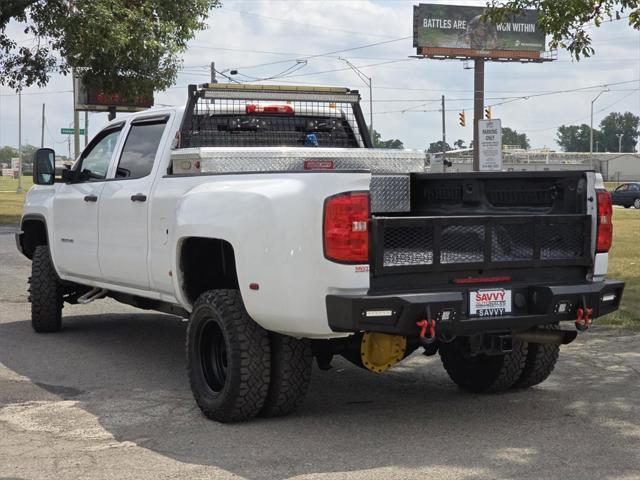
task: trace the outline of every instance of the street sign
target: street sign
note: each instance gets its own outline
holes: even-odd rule
[[[64,135],[74,135],[75,133],[75,129],[71,128],[61,128],[61,132],[60,133]],[[85,134],[85,130],[83,129],[79,129],[80,135],[84,135]]]
[[[480,171],[498,171],[502,170],[502,139],[501,122],[498,118],[491,120],[478,120],[479,154],[479,163]]]

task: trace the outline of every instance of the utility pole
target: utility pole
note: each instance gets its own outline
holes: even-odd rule
[[[441,101],[442,103],[442,156],[443,172],[446,172],[447,165],[446,164],[446,135],[445,112],[445,95],[442,95]]]
[[[473,132],[473,171],[480,171],[479,152],[479,130],[478,125],[479,121],[483,119],[484,113],[484,72],[485,58],[474,58],[474,109]]]
[[[624,134],[620,133],[622,134],[616,134],[617,138],[618,136],[619,144],[619,153],[623,152],[622,151],[621,142],[624,135]]]
[[[75,109],[76,93],[76,78],[75,71],[76,70],[72,69],[73,93],[73,98],[74,106],[73,104],[74,112],[74,119],[73,123],[74,131],[74,160],[79,156],[80,150],[79,127],[80,129],[79,112]]]
[[[211,62],[210,67],[210,71],[211,83],[217,83],[216,77],[215,62]]]
[[[22,136],[21,132],[22,128],[22,117],[21,112],[22,108],[21,95],[21,88],[18,92],[18,185],[16,193],[23,193],[22,182]]]
[[[590,151],[589,149],[590,155],[590,167],[593,168],[593,155],[592,157],[593,151],[593,106],[595,101],[604,93],[610,90],[607,89],[602,91],[591,101],[590,116]]]
[[[45,103],[43,103],[42,106],[42,110],[41,129],[41,148],[45,147],[44,146],[44,140],[45,120]]]
[[[88,143],[88,137],[89,133],[88,126],[89,125],[88,118],[88,111],[84,111],[84,145],[86,149],[86,147]]]

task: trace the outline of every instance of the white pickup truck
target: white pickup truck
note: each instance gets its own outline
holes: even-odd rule
[[[40,149],[34,157],[34,186],[28,193],[17,241],[18,249],[33,262],[29,288],[35,332],[59,332],[63,303],[86,303],[105,297],[142,308],[190,317],[186,341],[188,373],[195,400],[207,417],[226,422],[291,413],[302,401],[309,383],[313,357],[321,369],[330,368],[333,355],[341,355],[361,367],[380,374],[417,349],[439,355],[451,379],[462,388],[477,393],[529,387],[544,381],[554,368],[561,344],[568,343],[595,318],[618,309],[625,284],[605,279],[612,236],[612,206],[599,174],[590,171],[430,173],[423,152],[372,149],[356,91],[345,89],[210,84],[190,87],[185,108],[153,109],[112,121],[92,140],[71,169],[56,172],[52,149]]]

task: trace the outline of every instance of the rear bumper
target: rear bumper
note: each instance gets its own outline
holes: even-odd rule
[[[380,295],[327,295],[326,300],[329,325],[334,332],[372,331],[402,335],[414,335],[418,333],[416,322],[424,318],[436,319],[438,331],[444,334],[459,335],[525,329],[554,322],[576,319],[578,307],[593,308],[592,319],[618,310],[625,283],[613,280],[607,280],[602,282],[562,285],[545,285],[523,286],[508,285],[500,286],[512,290],[513,294],[512,314],[496,317],[469,317],[469,293],[483,287],[429,292]]]

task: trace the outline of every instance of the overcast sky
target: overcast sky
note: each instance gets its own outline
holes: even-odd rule
[[[248,77],[263,78],[275,75],[295,65],[297,59],[382,42],[388,43],[326,56],[309,58],[306,66],[286,78],[287,83],[348,86],[362,91],[364,112],[368,119],[368,89],[338,56],[346,58],[373,78],[374,126],[385,138],[400,138],[408,148],[424,148],[441,137],[440,95],[447,97],[447,138],[450,144],[461,137],[467,144],[472,137],[471,121],[465,128],[458,126],[458,111],[466,110],[468,119],[472,117],[473,70],[463,69],[463,62],[409,59],[416,51],[411,45],[413,1],[399,0],[227,0],[222,7],[211,12],[207,29],[197,35],[184,55],[184,64],[175,86],[156,95],[156,105],[179,105],[185,100],[187,84],[209,81],[209,61],[215,61],[218,70],[235,69]],[[513,100],[493,107],[493,117],[502,119],[502,124],[528,134],[532,147],[558,148],[555,140],[557,127],[563,124],[589,123],[590,102],[603,88],[598,88],[526,98],[539,93],[625,82],[629,83],[612,86],[595,103],[594,126],[611,111],[630,111],[640,116],[640,34],[622,20],[607,23],[600,28],[590,28],[596,53],[591,59],[574,63],[565,51],[558,52],[558,61],[541,64],[487,63],[485,82],[487,105]],[[74,117],[71,77],[54,76],[46,89],[29,88],[23,92],[23,144],[40,145],[41,105],[46,104],[45,146],[52,146],[61,154],[67,154],[67,137],[60,134],[60,128],[69,126]],[[0,87],[0,145],[18,145],[18,96],[7,87]],[[106,122],[106,113],[91,113],[89,130],[92,137]],[[16,23],[9,28],[15,38],[28,44]],[[449,2],[439,2],[480,6],[483,2]],[[433,111],[401,113],[408,108]]]

